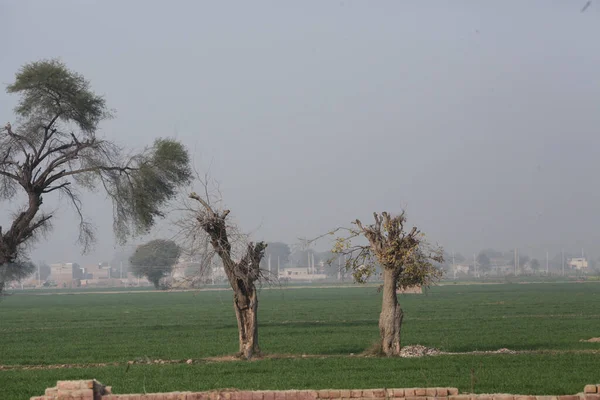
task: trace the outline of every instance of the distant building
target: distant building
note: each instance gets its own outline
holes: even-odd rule
[[[50,265],[51,272],[50,275],[50,280],[55,282],[58,287],[71,287],[79,285],[79,281],[84,275],[82,268],[76,263],[56,263]]]
[[[584,258],[573,258],[569,260],[568,265],[570,268],[580,270],[587,270],[588,268],[588,261]]]
[[[453,267],[453,272],[455,275],[460,274],[469,274],[469,273],[471,266],[467,264],[455,264]]]
[[[107,265],[105,265],[101,264],[93,264],[87,265],[84,269],[84,279],[90,280],[109,279],[110,275],[111,267]]]
[[[281,270],[279,274],[279,278],[292,281],[306,281],[323,280],[327,279],[327,274],[315,274],[309,273],[309,267],[292,267],[290,268],[286,268]]]

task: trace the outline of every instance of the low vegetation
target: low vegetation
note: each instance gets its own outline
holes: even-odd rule
[[[449,352],[487,351],[508,348],[521,354],[465,354],[406,359],[365,358],[358,355],[380,338],[377,325],[381,296],[374,287],[276,289],[262,290],[261,297],[264,309],[259,316],[263,353],[277,357],[248,363],[207,361],[205,357],[231,355],[239,349],[229,291],[159,292],[71,295],[16,295],[5,298],[0,309],[0,365],[0,384],[5,398],[22,398],[39,393],[59,379],[94,378],[106,381],[120,392],[211,389],[229,387],[259,389],[426,386],[458,386],[461,390],[483,392],[513,392],[540,394],[575,393],[585,384],[596,380],[600,364],[600,343],[580,341],[600,336],[600,312],[597,305],[600,288],[597,283],[542,284],[454,285],[434,287],[426,295],[404,295],[400,297],[405,314],[403,333],[403,345],[419,344]],[[93,366],[57,369],[23,369],[33,365],[114,363],[118,364],[104,367]],[[185,361],[180,364],[141,364],[156,359]],[[192,366],[184,362],[193,359]]]

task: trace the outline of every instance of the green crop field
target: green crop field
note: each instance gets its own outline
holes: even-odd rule
[[[376,341],[380,295],[374,287],[269,289],[261,291],[259,308],[260,342],[264,353],[278,358],[247,362],[210,362],[201,358],[233,354],[237,349],[237,332],[230,291],[128,293],[39,295],[34,291],[7,297],[0,301],[0,372],[0,399],[23,398],[41,393],[58,379],[96,378],[113,386],[116,392],[195,390],[231,387],[260,389],[405,387],[420,386],[457,386],[464,391],[546,394],[576,393],[587,383],[600,382],[600,344],[579,341],[600,336],[600,285],[596,283],[546,283],[542,284],[457,285],[434,287],[428,294],[400,296],[404,310],[403,345],[419,344],[449,352],[487,351],[508,348],[521,354],[475,354],[445,355],[415,359],[389,359],[360,357],[360,353]],[[151,365],[137,364],[127,367],[128,360],[178,360],[193,359],[195,364]],[[25,369],[32,365],[54,366],[58,364],[89,364],[60,369]],[[118,363],[110,366],[91,365],[98,363]],[[286,355],[297,355],[293,358],[281,358]]]

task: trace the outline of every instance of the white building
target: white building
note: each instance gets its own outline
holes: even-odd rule
[[[293,281],[305,281],[324,280],[327,278],[327,274],[322,274],[310,273],[308,267],[293,267],[287,268],[281,270],[279,274],[279,279],[283,279]]]
[[[587,270],[588,268],[588,261],[584,258],[573,258],[569,260],[568,265],[570,268],[580,270]]]

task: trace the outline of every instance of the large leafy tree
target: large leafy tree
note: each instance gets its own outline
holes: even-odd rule
[[[379,320],[380,340],[380,351],[387,356],[395,356],[400,354],[401,346],[401,329],[403,318],[403,311],[398,301],[397,289],[415,286],[427,286],[442,276],[442,271],[438,265],[444,261],[442,248],[430,245],[425,239],[423,234],[415,227],[409,230],[405,229],[406,217],[404,212],[396,216],[385,212],[374,214],[374,224],[365,226],[359,219],[354,221],[355,228],[339,228],[329,233],[345,232],[346,234],[337,238],[332,251],[336,254],[346,256],[346,268],[351,270],[356,281],[363,283],[380,267],[383,271],[383,294],[381,311]],[[354,243],[361,238],[368,244]]]
[[[17,271],[27,268],[25,247],[49,227],[55,212],[42,209],[44,197],[60,194],[72,205],[79,220],[79,240],[86,252],[94,239],[94,229],[90,222],[85,219],[79,194],[79,189],[102,190],[112,200],[114,215],[114,231],[121,242],[131,235],[147,232],[157,218],[162,216],[161,208],[175,195],[178,187],[189,182],[191,175],[188,152],[180,143],[169,139],[158,139],[149,147],[136,154],[129,153],[112,142],[99,137],[97,133],[100,122],[112,116],[103,97],[93,92],[88,81],[81,75],[68,69],[64,64],[56,60],[44,60],[24,65],[17,73],[14,82],[7,87],[8,93],[20,96],[15,111],[16,121],[0,130],[0,200],[25,201],[7,229],[0,228],[0,292],[5,282],[1,276],[15,276]]]
[[[160,288],[160,280],[164,277],[168,276],[171,272],[173,267],[177,262],[181,253],[179,246],[171,240],[156,239],[138,247],[135,252],[129,259],[132,271],[136,276],[145,277],[154,284],[155,288]]]

